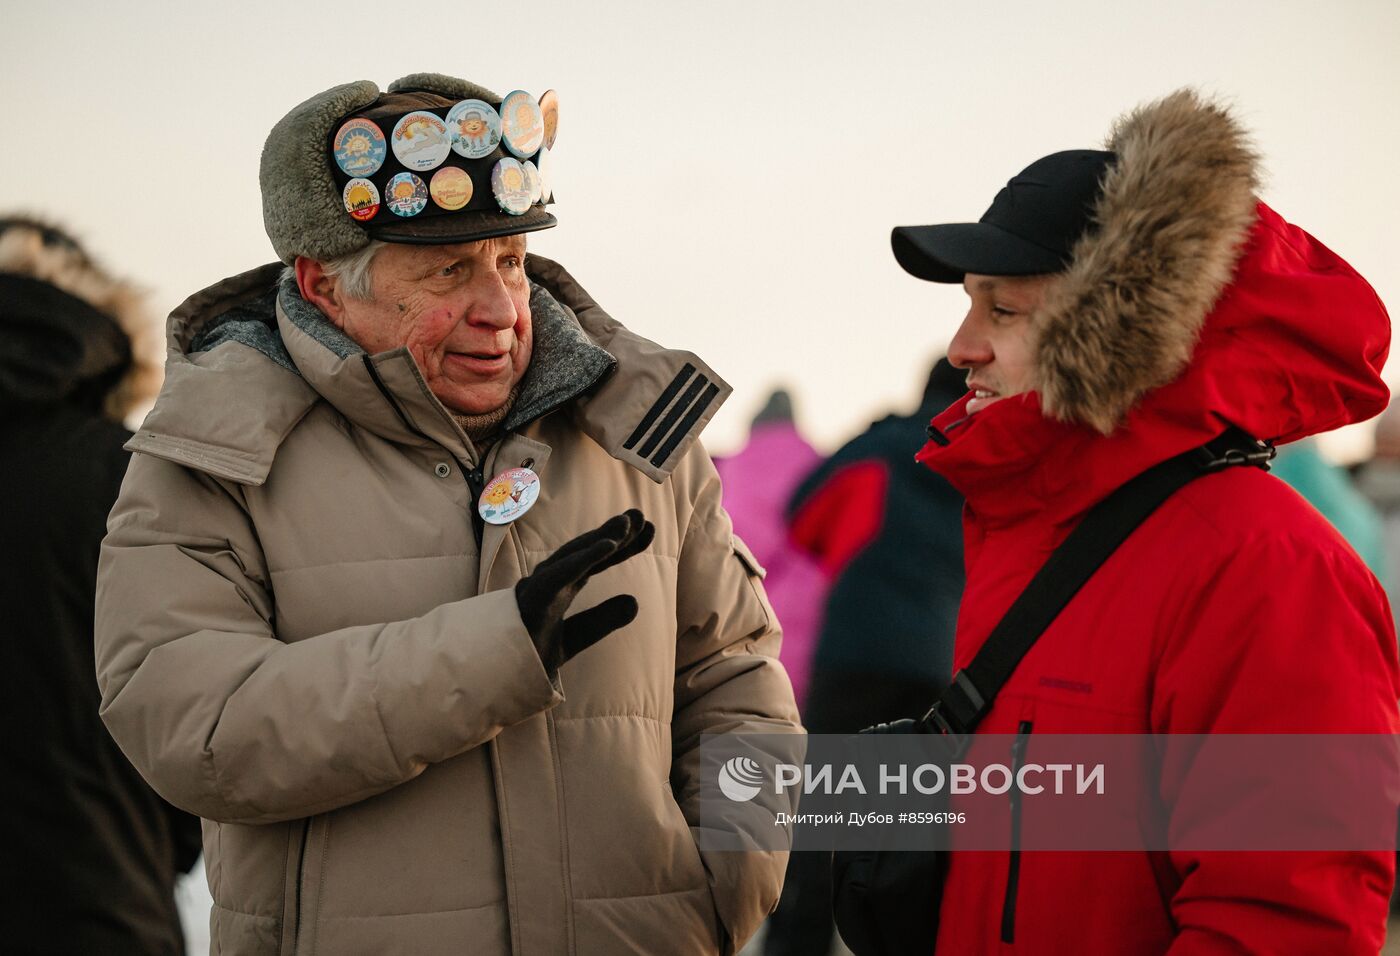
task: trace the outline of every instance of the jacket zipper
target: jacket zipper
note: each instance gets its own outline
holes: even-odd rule
[[[1006,943],[1014,943],[1015,929],[1015,915],[1019,877],[1021,850],[1020,846],[1021,830],[1021,794],[1015,782],[1016,775],[1024,764],[1026,747],[1033,726],[1031,721],[1020,721],[1016,737],[1012,745],[1012,786],[1010,790],[1010,815],[1011,837],[1009,866],[1001,924],[1001,940]]]
[[[463,467],[463,473],[469,488],[470,496],[469,509],[479,554],[483,544],[484,530],[484,521],[479,512],[478,503],[484,490],[484,476],[482,463],[478,462],[470,469]],[[463,466],[459,461],[459,467]]]
[[[298,953],[302,926],[302,913],[304,890],[302,885],[303,881],[305,860],[309,838],[310,817],[302,820],[302,832],[294,888],[297,895],[294,911],[294,918],[295,922],[292,937],[292,954]]]

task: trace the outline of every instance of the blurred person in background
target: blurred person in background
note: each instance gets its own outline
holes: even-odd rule
[[[1271,470],[1276,476],[1290,485],[1331,523],[1381,581],[1385,582],[1388,567],[1381,516],[1375,505],[1358,489],[1348,471],[1323,457],[1315,439],[1309,438],[1279,448]]]
[[[1377,420],[1373,457],[1356,468],[1353,474],[1356,488],[1375,508],[1381,517],[1381,528],[1386,574],[1382,579],[1386,585],[1393,612],[1400,601],[1400,403],[1393,402]]]
[[[885,417],[842,447],[803,480],[787,506],[792,543],[816,560],[832,582],[824,609],[803,717],[809,733],[853,733],[877,723],[923,716],[949,680],[958,607],[963,585],[962,497],[949,483],[914,460],[931,418],[965,395],[964,375],[943,358],[932,367],[916,412]],[[782,901],[770,922],[764,952],[770,956],[827,953],[834,936],[829,859],[817,852],[792,855]]]
[[[185,951],[174,895],[176,876],[194,865],[200,846],[198,818],[172,808],[148,786],[118,748],[100,719],[93,647],[94,592],[99,546],[129,458],[122,418],[154,394],[160,379],[160,334],[135,287],[105,270],[66,232],[35,218],[0,217],[0,469],[6,506],[0,510],[0,537],[6,548],[6,573],[0,577],[0,610],[6,623],[0,666],[11,682],[0,708],[6,746],[6,787],[0,825],[8,887],[0,904],[0,948],[7,952],[175,954]]]
[[[800,481],[822,461],[820,454],[803,438],[795,422],[792,398],[787,389],[775,389],[753,420],[747,444],[735,454],[714,460],[722,482],[724,506],[731,516],[736,533],[747,543],[766,572],[764,586],[784,629],[780,659],[792,683],[800,711],[803,707],[827,585],[826,578],[815,560],[789,540],[785,510],[790,497]]]

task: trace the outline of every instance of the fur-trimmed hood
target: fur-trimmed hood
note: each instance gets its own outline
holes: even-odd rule
[[[92,396],[107,418],[118,421],[157,393],[162,378],[163,350],[160,324],[147,309],[145,293],[132,284],[105,271],[65,234],[35,218],[8,218],[0,232],[0,274],[32,280],[33,292],[42,294],[44,285],[54,290],[47,296],[28,296],[29,302],[0,301],[0,332],[4,341],[4,373],[0,394],[2,400],[61,400],[95,382],[106,389],[104,396]],[[94,332],[86,317],[88,308],[111,321],[127,340],[129,355],[104,354],[93,344]],[[90,322],[102,323],[95,315]]]
[[[1120,118],[1104,146],[1118,157],[1105,176],[1093,214],[1094,228],[1078,242],[1055,293],[1037,316],[1039,389],[1043,411],[1059,420],[1086,424],[1107,435],[1143,395],[1175,378],[1188,361],[1207,314],[1226,286],[1254,218],[1258,181],[1257,158],[1245,132],[1223,106],[1204,101],[1190,90],[1182,90]]]
[[[933,420],[935,438],[918,457],[953,482],[979,514],[993,520],[1071,521],[1124,481],[1167,458],[1212,439],[1231,424],[1260,439],[1283,443],[1373,417],[1385,407],[1389,394],[1379,375],[1389,350],[1390,320],[1374,290],[1344,260],[1256,199],[1257,161],[1246,135],[1225,108],[1186,89],[1133,111],[1117,123],[1106,145],[1118,155],[1095,208],[1095,228],[1079,241],[1062,281],[1034,317],[1037,390],[1007,398],[968,418],[965,397]]]

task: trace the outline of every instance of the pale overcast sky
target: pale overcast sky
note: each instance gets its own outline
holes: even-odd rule
[[[357,78],[379,83],[419,70],[454,73],[496,90],[558,91],[562,110],[556,164],[558,229],[531,237],[532,249],[561,261],[612,314],[644,335],[702,354],[737,390],[706,435],[713,451],[733,449],[772,384],[787,383],[796,394],[801,422],[817,444],[829,449],[887,410],[912,406],[930,360],[951,335],[964,307],[960,291],[913,280],[889,256],[888,231],[895,224],[977,219],[1003,182],[1033,159],[1058,149],[1099,146],[1115,114],[1188,83],[1229,99],[1257,136],[1269,174],[1263,198],[1351,261],[1393,307],[1400,299],[1400,55],[1400,4],[1394,0],[1101,2],[663,2],[99,3],[7,4],[0,60],[13,144],[0,177],[0,208],[44,212],[72,226],[109,265],[146,283],[161,316],[202,286],[273,258],[261,224],[256,165],[265,134],[282,114],[314,92]],[[1366,428],[1331,445],[1346,455],[1364,449]]]

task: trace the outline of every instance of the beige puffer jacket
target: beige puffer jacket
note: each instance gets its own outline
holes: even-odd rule
[[[529,415],[487,454],[484,476],[528,462],[542,480],[539,502],[515,523],[473,532],[475,450],[427,388],[405,349],[368,357],[278,279],[276,264],[227,280],[192,298],[171,317],[168,377],[158,404],[129,447],[136,451],[102,549],[97,612],[97,657],[103,716],[122,749],[162,795],[203,818],[215,952],[249,954],[634,954],[734,952],[777,901],[785,855],[697,851],[698,746],[701,733],[799,731],[790,685],[776,660],[780,635],[751,556],[732,533],[713,465],[694,439],[729,390],[696,356],[662,349],[618,325],[556,264],[530,257],[537,348],[513,416]],[[512,585],[563,543],[629,507],[641,508],[658,530],[648,551],[590,580],[575,608],[624,592],[638,597],[639,617],[547,678],[517,612]]]

